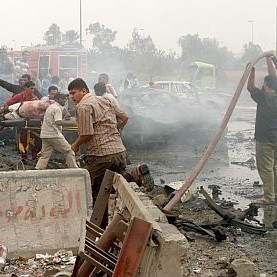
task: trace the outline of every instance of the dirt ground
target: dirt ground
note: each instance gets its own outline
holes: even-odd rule
[[[192,186],[190,190],[198,195],[197,191],[201,185],[211,194],[210,186],[218,185],[222,193],[219,197],[224,200],[234,202],[234,209],[246,209],[250,203],[262,194],[262,185],[255,164],[255,148],[254,133],[256,108],[246,92],[240,100],[228,125],[227,139],[228,155],[215,151],[201,173]],[[269,230],[265,235],[255,235],[242,232],[227,236],[227,241],[217,242],[206,236],[190,232],[195,239],[191,242],[186,262],[190,272],[189,276],[207,276],[208,272],[214,276],[228,276],[228,264],[238,258],[245,258],[253,262],[257,265],[259,272],[265,276],[277,276],[277,230],[272,227],[277,220],[277,205],[272,205],[259,208],[257,219]],[[155,179],[155,183],[163,186],[171,182],[184,181],[197,163],[204,149],[192,142],[191,145],[170,145],[161,148],[153,146],[152,150],[141,149],[128,152],[133,165],[142,161],[148,164]],[[174,211],[184,218],[199,224],[220,219],[204,202],[196,200],[178,205]]]
[[[205,203],[202,196],[198,193],[199,186],[203,186],[210,195],[212,186],[217,185],[223,193],[218,197],[235,203],[234,209],[244,209],[248,207],[249,203],[262,194],[261,181],[255,167],[255,143],[253,139],[255,120],[255,106],[247,96],[243,96],[239,102],[229,125],[226,140],[226,149],[224,153],[216,150],[199,176],[190,189],[193,194],[198,196],[194,200],[177,206],[174,212],[179,214],[181,218],[189,220],[199,224],[214,221],[220,219]],[[272,225],[277,219],[277,206],[260,207],[257,219],[269,230],[265,235],[253,235],[237,230],[228,233],[227,240],[218,242],[207,236],[201,235],[191,231],[186,234],[194,240],[189,242],[190,248],[184,259],[184,263],[188,268],[189,276],[233,276],[228,273],[228,266],[232,260],[239,258],[245,258],[256,263],[260,273],[268,274],[266,276],[277,276],[277,232]],[[156,184],[162,187],[172,182],[185,180],[199,160],[204,149],[203,145],[197,145],[192,141],[183,145],[170,144],[161,146],[153,144],[152,149],[132,149],[128,152],[130,161],[130,168],[139,163],[144,162],[148,164]],[[1,142],[0,151],[1,157],[0,166],[3,170],[7,169],[6,159],[12,158],[14,160],[18,157],[13,146],[6,146],[11,143],[0,137]]]

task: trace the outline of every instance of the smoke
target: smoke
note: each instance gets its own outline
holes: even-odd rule
[[[190,142],[202,144],[207,144],[218,127],[222,117],[221,112],[215,106],[208,103],[199,103],[197,97],[190,99],[183,99],[176,95],[154,89],[146,88],[134,88],[123,91],[119,96],[118,100],[123,109],[126,111],[129,117],[129,121],[123,132],[124,141],[127,145],[136,146],[140,144],[148,144],[148,142],[163,141],[167,143],[186,143]]]

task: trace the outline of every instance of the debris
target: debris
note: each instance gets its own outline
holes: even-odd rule
[[[222,191],[220,187],[221,186],[215,185],[209,185],[208,188],[211,189],[212,189],[212,197],[214,201],[220,200],[219,199],[219,195],[223,194],[222,193]]]
[[[221,266],[219,267],[223,269],[228,267],[229,263],[227,258],[226,257],[223,257],[219,258],[219,259],[217,263],[217,265]]]
[[[7,247],[1,244],[0,245],[0,268],[1,268],[5,267],[7,254]]]
[[[18,276],[18,277],[26,276],[24,277],[31,276],[41,277],[44,276],[70,276],[72,275],[67,275],[69,271],[72,271],[76,258],[71,250],[68,251],[64,250],[60,250],[53,255],[37,253],[34,258],[27,259],[23,257],[19,257],[18,259],[9,260],[5,267],[5,273],[10,274],[12,273],[14,277]],[[54,275],[59,274],[61,275]]]
[[[211,270],[208,270],[204,272],[201,274],[201,277],[214,277],[214,275]]]
[[[254,181],[253,184],[254,187],[261,187],[264,185],[262,184],[258,181]]]
[[[225,225],[231,225],[236,227],[241,228],[242,231],[252,234],[263,234],[267,232],[267,230],[263,228],[254,226],[236,218],[236,215],[228,211],[223,209],[215,203],[206,191],[205,191],[203,187],[201,187],[200,191],[204,196],[206,199],[208,206],[212,209],[225,220]]]
[[[230,271],[236,273],[236,276],[239,277],[258,277],[260,276],[257,269],[256,265],[252,262],[248,260],[244,259],[235,259],[230,265]]]
[[[193,272],[197,274],[200,273],[202,269],[200,268],[193,268]]]
[[[164,194],[160,194],[155,196],[154,195],[152,202],[153,200],[153,203],[157,206],[163,206],[167,203],[167,199],[165,195]]]
[[[187,221],[178,220],[175,225],[179,228],[177,229],[181,229],[183,228],[193,230],[201,234],[207,235],[220,242],[227,239],[227,237],[224,230],[219,226],[207,228],[205,228],[195,223]]]
[[[165,191],[169,193],[169,198],[170,200],[183,185],[183,182],[181,181],[175,181],[177,182],[172,182],[166,185],[165,186]],[[189,190],[182,196],[181,201],[184,203],[190,201],[192,198],[193,200],[193,193]]]
[[[249,167],[251,170],[256,169],[255,160],[252,156],[251,158],[244,162],[237,162],[235,161],[230,163],[233,164],[238,165],[245,166]]]

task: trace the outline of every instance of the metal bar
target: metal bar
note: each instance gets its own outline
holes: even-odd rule
[[[98,226],[92,223],[93,222],[86,221],[86,231],[87,229],[86,237],[91,238],[89,239],[94,240],[98,237],[101,237],[102,233],[103,235],[104,230]]]
[[[96,243],[97,246],[106,251],[112,247],[114,242],[115,242],[117,237],[121,235],[127,230],[127,226],[124,224],[119,224],[120,221],[124,222],[124,218],[123,215],[119,214],[116,214],[113,219],[111,223],[109,224],[107,228],[104,232],[103,234]]]
[[[92,248],[97,250],[97,251],[103,255],[108,257],[111,260],[116,263],[117,261],[117,257],[111,253],[109,252],[107,252],[103,250],[96,245],[94,244],[96,243],[88,239],[86,239],[86,245]]]
[[[105,251],[108,251],[113,245],[116,239],[116,235],[115,231],[116,227],[120,221],[124,219],[124,217],[120,214],[116,214],[112,221],[111,222],[107,227],[103,234],[95,244],[100,248]],[[78,276],[89,276],[92,271],[94,270],[95,266],[90,264],[86,259],[80,268],[78,274]],[[122,233],[126,231],[126,227],[125,229],[122,229]],[[122,224],[121,227],[123,227]]]
[[[93,256],[97,257],[97,261],[98,259],[105,263],[114,268],[117,261],[115,261],[115,262],[111,260],[100,252],[100,251],[97,250],[99,249],[93,249],[95,248],[88,246],[90,245],[85,245],[85,251],[86,251]]]
[[[203,194],[207,201],[208,206],[212,209],[225,220],[231,225],[235,226],[239,226],[242,230],[249,233],[262,234],[266,232],[267,230],[263,228],[254,226],[245,222],[242,221],[235,218],[236,216],[233,214],[229,212],[224,210],[214,202],[207,192],[205,191],[203,187],[201,187],[199,191]]]
[[[94,205],[92,214],[90,220],[93,223],[98,226],[100,226],[107,206],[110,195],[110,194],[112,187],[114,175],[115,173],[111,171],[107,170],[106,171],[104,177],[102,181],[101,185],[96,201]]]
[[[113,271],[108,268],[95,259],[88,255],[82,252],[81,254],[80,252],[80,256],[86,260],[91,264],[95,267],[104,272],[111,275],[113,274]],[[88,275],[83,275],[82,273],[78,272],[78,277],[79,277],[90,276]]]
[[[77,277],[78,275],[78,271],[83,261],[81,257],[80,256],[79,254],[76,258],[76,259],[73,270],[71,277]]]
[[[100,233],[103,234],[104,230],[98,226],[91,222],[87,220],[86,222],[86,226],[87,225],[95,230]]]
[[[229,219],[235,218],[235,215],[231,213],[230,212],[223,209],[215,203],[211,197],[209,195],[204,189],[201,185],[200,189],[200,193],[202,193],[204,197],[205,197],[207,201],[206,201],[209,207],[214,210],[217,214],[221,216],[222,218],[230,220]]]
[[[102,233],[97,232],[96,230],[87,225],[86,224],[86,229],[87,233],[86,236],[92,239],[98,238],[101,237]]]
[[[123,277],[127,276],[129,277],[133,277],[137,276],[137,272],[141,261],[143,256],[144,251],[146,247],[152,232],[152,224],[148,222],[141,219],[134,217],[128,229],[117,263],[114,272],[113,277]]]

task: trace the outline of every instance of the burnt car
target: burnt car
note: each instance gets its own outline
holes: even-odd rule
[[[222,115],[210,105],[200,104],[195,97],[186,99],[186,101],[181,100],[178,96],[168,92],[157,89],[149,88],[133,88],[123,91],[118,97],[118,101],[121,106],[127,113],[129,117],[128,123],[124,129],[122,134],[124,142],[127,146],[134,147],[143,147],[155,144],[176,143],[187,143],[208,144],[219,125]]]

